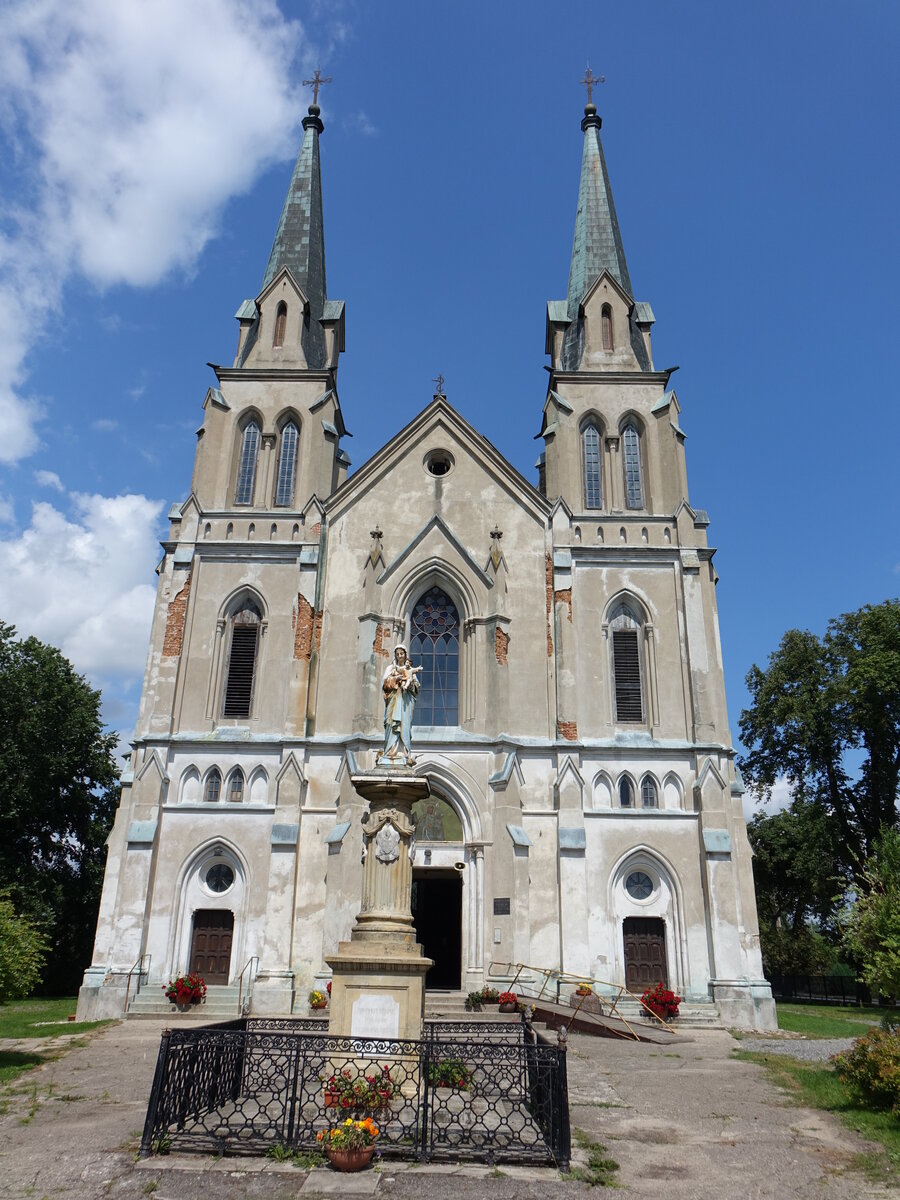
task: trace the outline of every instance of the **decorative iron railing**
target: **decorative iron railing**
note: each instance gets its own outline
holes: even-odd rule
[[[382,1155],[420,1159],[443,1158],[501,1161],[550,1162],[568,1170],[570,1147],[565,1038],[554,1046],[523,1023],[498,1023],[428,1022],[422,1041],[333,1037],[313,1018],[259,1018],[163,1032],[141,1145],[142,1156],[165,1148],[233,1154],[263,1153],[277,1144],[289,1152],[315,1149],[317,1133],[350,1116],[371,1115],[380,1127],[378,1146]]]

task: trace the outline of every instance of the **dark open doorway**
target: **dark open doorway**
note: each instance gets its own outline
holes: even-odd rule
[[[426,977],[426,988],[456,990],[461,987],[462,897],[462,878],[458,871],[435,869],[414,870],[412,889],[412,912],[418,941],[423,947],[425,956],[435,960]]]
[[[659,982],[668,987],[665,941],[665,926],[662,919],[629,917],[624,920],[623,925],[626,988],[633,993],[640,993]]]
[[[201,975],[208,985],[223,985],[228,983],[231,957],[234,919],[232,911],[223,910],[196,910],[194,914],[190,962],[190,972]]]

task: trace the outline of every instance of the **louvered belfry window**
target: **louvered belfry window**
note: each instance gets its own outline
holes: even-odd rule
[[[640,625],[630,610],[623,605],[618,608],[611,621],[616,714],[617,722],[642,722],[643,717],[640,641]]]
[[[239,718],[249,717],[252,699],[257,652],[260,614],[254,604],[248,602],[232,617],[232,630],[223,711],[224,717]]]
[[[433,726],[458,725],[459,661],[459,645],[460,623],[458,613],[451,599],[439,587],[431,587],[417,602],[412,613],[410,651],[414,665],[421,665],[422,670],[418,677],[420,685],[413,721],[416,725]]]

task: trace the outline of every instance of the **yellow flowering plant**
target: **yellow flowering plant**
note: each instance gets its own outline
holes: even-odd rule
[[[340,1124],[321,1131],[317,1135],[317,1141],[322,1149],[345,1150],[365,1148],[373,1144],[379,1135],[379,1129],[372,1119],[368,1117],[360,1120],[349,1118]]]

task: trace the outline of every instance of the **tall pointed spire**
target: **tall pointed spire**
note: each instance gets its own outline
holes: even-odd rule
[[[589,101],[581,125],[584,135],[583,155],[568,289],[567,308],[569,321],[577,318],[580,303],[593,281],[606,269],[629,295],[633,294],[600,137],[601,120],[593,103]]]
[[[280,218],[262,286],[264,290],[281,269],[287,267],[309,301],[310,310],[304,333],[308,362],[316,367],[325,350],[321,323],[327,298],[322,193],[318,137],[324,129],[318,104],[312,103],[302,123],[304,135]]]

